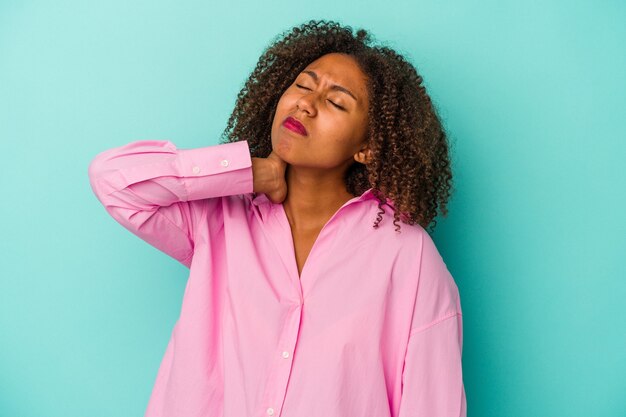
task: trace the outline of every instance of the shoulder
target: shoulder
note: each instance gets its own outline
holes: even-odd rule
[[[418,282],[412,329],[417,330],[425,328],[441,319],[457,314],[461,314],[460,296],[457,284],[439,250],[429,233],[422,229],[420,241],[419,261],[415,272]]]
[[[412,330],[423,329],[438,321],[457,314],[461,314],[460,294],[455,280],[434,239],[421,225],[401,223],[401,231],[396,233],[392,215],[385,215],[380,224],[380,230],[373,234],[377,239],[377,245],[394,260],[394,270],[408,282],[415,300],[412,321]]]

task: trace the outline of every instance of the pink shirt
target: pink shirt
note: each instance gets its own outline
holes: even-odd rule
[[[89,166],[90,183],[98,199],[114,219],[131,232],[190,268],[179,318],[165,352],[146,412],[145,417],[466,417],[466,401],[462,375],[462,315],[458,288],[430,236],[421,226],[401,224],[401,234],[394,231],[392,208],[388,207],[378,230],[372,227],[379,210],[371,189],[345,203],[322,228],[299,278],[290,226],[282,204],[273,204],[265,194],[254,194],[251,158],[247,140],[193,149],[178,149],[171,141],[141,140],[97,154]]]

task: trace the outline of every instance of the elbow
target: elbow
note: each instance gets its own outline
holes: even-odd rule
[[[107,165],[108,155],[107,150],[96,155],[90,162],[88,166],[88,176],[91,187],[96,196],[100,199],[105,194],[104,189],[104,184],[102,180],[103,174],[108,170]]]
[[[101,154],[98,154],[91,160],[88,166],[88,177],[93,187],[94,181],[98,178],[99,174],[102,170]]]
[[[108,151],[104,151],[99,153],[94,157],[93,157],[88,166],[88,175],[90,179],[95,179],[99,177],[100,173],[104,171],[106,163]]]

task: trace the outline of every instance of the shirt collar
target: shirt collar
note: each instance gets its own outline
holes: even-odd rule
[[[265,204],[272,204],[268,197],[263,193],[250,193],[245,195],[254,205],[259,206]],[[352,202],[358,202],[370,199],[375,199],[375,195],[373,193],[373,188],[369,188],[360,195],[355,197],[347,202],[345,203]],[[392,200],[387,199],[388,204],[390,204]]]

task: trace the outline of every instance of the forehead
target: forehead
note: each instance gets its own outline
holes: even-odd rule
[[[332,81],[352,90],[362,93],[366,92],[366,83],[367,77],[360,68],[354,58],[346,54],[338,53],[329,53],[318,58],[309,64],[304,70],[314,70],[320,77],[327,77]]]

